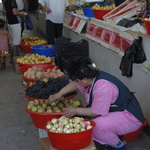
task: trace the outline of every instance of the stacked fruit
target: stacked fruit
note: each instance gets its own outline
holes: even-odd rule
[[[25,64],[36,64],[47,63],[52,62],[53,58],[51,57],[47,57],[43,55],[33,54],[32,55],[26,56],[20,57],[22,58],[17,58],[16,62],[18,63]]]
[[[38,37],[29,37],[25,36],[23,37],[22,38],[22,42],[24,42],[24,45],[43,45],[47,43],[46,40],[42,39]]]
[[[44,69],[37,66],[32,66],[34,67],[28,68],[28,70],[24,72],[23,77],[30,79],[37,79],[37,80],[45,78],[58,78],[65,77],[65,75],[60,69],[56,68],[55,67],[51,69],[49,68],[45,70]]]
[[[54,118],[50,121],[47,122],[46,129],[47,129],[51,132],[60,133],[74,133],[82,131],[85,131],[90,129],[94,126],[92,126],[90,121],[86,121],[82,118],[77,117],[71,118],[67,118],[63,116],[59,118]]]
[[[92,6],[92,9],[101,10],[111,10],[115,8],[115,4],[113,4],[109,6],[108,5],[104,6],[100,6],[99,4],[94,4],[96,5]]]
[[[52,95],[58,92],[65,86],[70,82],[65,78],[61,78],[51,79],[51,78],[47,80],[49,81],[43,81],[37,80],[34,82],[36,83],[26,88],[25,91],[27,96],[32,98],[41,99],[48,99],[50,95]],[[65,95],[68,96],[70,96],[70,94]]]
[[[51,104],[48,101],[48,99],[42,100],[37,100],[37,99],[29,101],[28,106],[27,104],[27,109],[33,112],[44,113],[51,113],[64,112],[65,110],[65,108],[74,107],[80,107],[81,105],[81,104],[80,100],[74,100],[73,98],[65,99],[63,96],[57,104],[54,100]]]

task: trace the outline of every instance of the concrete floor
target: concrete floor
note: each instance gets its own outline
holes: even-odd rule
[[[28,113],[25,112],[25,108],[28,103],[28,99],[24,98],[25,90],[24,86],[22,84],[22,78],[21,74],[16,74],[14,71],[13,65],[9,64],[9,56],[7,59],[6,68],[4,71],[0,70],[0,123],[0,150],[38,150],[40,149],[39,144],[39,129],[35,128]],[[127,146],[128,150],[150,150],[150,138],[143,132],[141,136],[137,141],[129,142],[128,141]],[[35,31],[26,31],[25,30],[24,35],[33,36],[37,36],[41,37],[42,35],[39,34]]]
[[[16,74],[14,70],[14,66],[10,64],[9,63],[9,57],[7,57],[6,66],[5,70],[0,70],[0,123],[0,150],[39,150],[40,148],[39,141],[39,137],[41,137],[37,128],[35,128],[33,124],[29,114],[25,112],[25,108],[28,103],[28,101],[25,97],[24,99],[25,89],[22,83],[22,78],[21,74]],[[150,150],[150,138],[143,132],[141,136],[137,141],[129,142],[128,141],[127,146],[128,150]],[[46,38],[42,35],[35,31],[30,31],[27,30],[24,32],[24,36],[36,36],[44,38]],[[21,55],[25,55],[22,52]]]

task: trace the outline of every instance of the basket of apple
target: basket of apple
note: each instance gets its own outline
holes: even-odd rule
[[[33,53],[33,50],[31,48],[32,46],[39,45],[43,45],[47,44],[46,40],[43,39],[38,37],[28,37],[24,36],[26,37],[22,37],[22,41],[20,45],[23,52],[26,53]]]
[[[60,150],[73,150],[80,149],[86,147],[90,144],[91,141],[93,128],[95,127],[95,122],[91,120],[87,119],[84,119],[80,117],[68,118],[64,116],[63,116],[59,118],[54,118],[47,122],[46,127],[49,139],[53,147]]]
[[[16,62],[19,66],[20,67],[27,65],[34,65],[39,64],[37,65],[49,64],[53,63],[53,57],[47,57],[43,55],[33,54],[32,54],[28,56],[22,56],[24,57],[17,58]]]
[[[55,101],[50,104],[48,101],[48,99],[42,100],[37,100],[37,99],[29,101],[29,102],[25,110],[26,110],[26,112],[30,114],[32,120],[35,127],[43,129],[45,129],[45,128],[47,121],[48,121],[54,118],[58,118],[62,116],[62,115],[65,110],[65,108],[74,107],[81,107],[81,101],[79,100],[75,100],[72,98],[67,99],[67,98],[62,97],[58,103],[55,102]]]
[[[48,65],[41,65],[31,66],[33,67],[29,66],[24,66],[19,68],[19,70],[23,70],[24,72],[22,73],[23,79],[26,83],[31,82],[35,82],[37,80],[43,80],[45,77],[45,79],[54,78],[64,78],[67,76],[58,68],[59,67],[55,65],[51,65],[47,64]]]

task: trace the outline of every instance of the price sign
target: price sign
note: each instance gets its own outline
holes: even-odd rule
[[[82,20],[81,18],[77,17],[74,22],[74,24],[72,28],[74,30],[76,30],[79,26]]]
[[[68,24],[69,27],[73,27],[74,24],[76,19],[76,16],[71,16],[70,22]]]

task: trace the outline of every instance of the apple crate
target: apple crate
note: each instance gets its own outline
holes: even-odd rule
[[[92,127],[92,128],[89,129],[84,131],[73,133],[59,133],[51,132],[47,130],[45,131],[47,131],[50,142],[54,148],[61,150],[74,150],[81,149],[88,146],[88,144],[89,146],[92,138],[92,133],[93,129],[95,126],[96,125],[94,121],[88,119],[84,119],[84,121],[89,121],[91,123]]]

